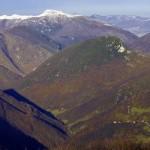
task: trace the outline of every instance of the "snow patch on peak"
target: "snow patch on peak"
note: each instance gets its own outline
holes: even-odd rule
[[[29,19],[34,17],[34,18],[38,17],[36,18],[48,16],[49,17],[54,17],[61,16],[72,17],[70,18],[75,17],[82,16],[80,15],[73,15],[65,13],[61,11],[53,10],[45,10],[42,14],[34,16],[30,15],[31,16],[19,15],[15,14],[8,16],[9,15],[4,15],[0,16],[0,20],[5,20],[3,19],[12,20],[24,20]]]
[[[39,17],[48,16],[61,16],[72,17],[79,16],[77,15],[73,15],[62,12],[64,11],[50,10],[45,10],[41,15],[40,13]]]
[[[27,19],[34,17],[35,16],[26,16],[14,14],[9,16],[8,15],[4,15],[0,16],[0,20],[8,19],[9,20],[18,19],[22,20]]]
[[[105,23],[103,24],[106,26],[113,26],[111,24]]]
[[[126,51],[126,49],[122,46],[121,46],[118,51],[120,53],[122,53]]]

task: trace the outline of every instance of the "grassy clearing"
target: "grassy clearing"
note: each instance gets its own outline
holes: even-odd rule
[[[142,115],[146,113],[150,113],[150,107],[146,108],[136,107],[132,107],[131,111],[133,113],[131,114],[138,115]]]
[[[66,110],[63,108],[59,109],[56,109],[52,110],[52,113],[57,116],[65,112]]]

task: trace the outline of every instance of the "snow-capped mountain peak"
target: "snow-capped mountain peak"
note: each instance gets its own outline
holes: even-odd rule
[[[4,15],[0,16],[0,20],[4,20],[5,19],[9,20],[18,19],[22,20],[27,19],[34,17],[35,16],[27,16],[14,14],[9,16],[8,15]]]
[[[69,17],[74,17],[75,15],[68,14],[61,11],[53,10],[46,10],[41,14],[40,13],[39,17],[46,16],[61,16],[59,15]]]
[[[61,11],[53,10],[45,10],[44,12],[39,15],[34,16],[30,15],[29,16],[23,15],[19,15],[15,14],[8,16],[10,15],[4,15],[0,16],[0,20],[5,20],[3,19],[12,20],[16,20],[14,19],[18,20],[16,19],[21,20],[29,19],[34,17],[34,18],[38,17],[36,18],[42,17],[49,16],[47,17],[52,17],[63,16],[70,17],[70,18],[79,16],[81,15],[73,15],[65,13]]]

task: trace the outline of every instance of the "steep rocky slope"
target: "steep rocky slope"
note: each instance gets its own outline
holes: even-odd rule
[[[0,145],[4,147],[6,148],[4,149],[12,149],[16,150],[18,149],[22,150],[27,149],[32,149],[34,150],[48,148],[50,149],[54,147],[67,139],[68,136],[65,128],[62,122],[61,122],[55,117],[50,113],[46,111],[30,101],[26,98],[21,95],[14,90],[12,89],[8,89],[10,90],[0,91],[0,127],[1,125],[0,132]]]

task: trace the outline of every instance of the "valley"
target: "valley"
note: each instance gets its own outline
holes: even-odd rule
[[[67,14],[61,11],[51,10],[47,10],[39,15],[33,16],[21,16],[17,15],[7,16],[0,16],[0,115],[0,150],[34,150],[113,150],[149,150],[150,146],[150,52],[149,31],[147,26],[143,25],[138,33],[130,30],[131,27],[119,25],[123,21],[127,24],[137,22],[134,25],[148,18],[120,16],[118,24],[118,17],[114,16],[105,16],[96,15],[88,16]],[[10,143],[8,141],[12,139]]]

